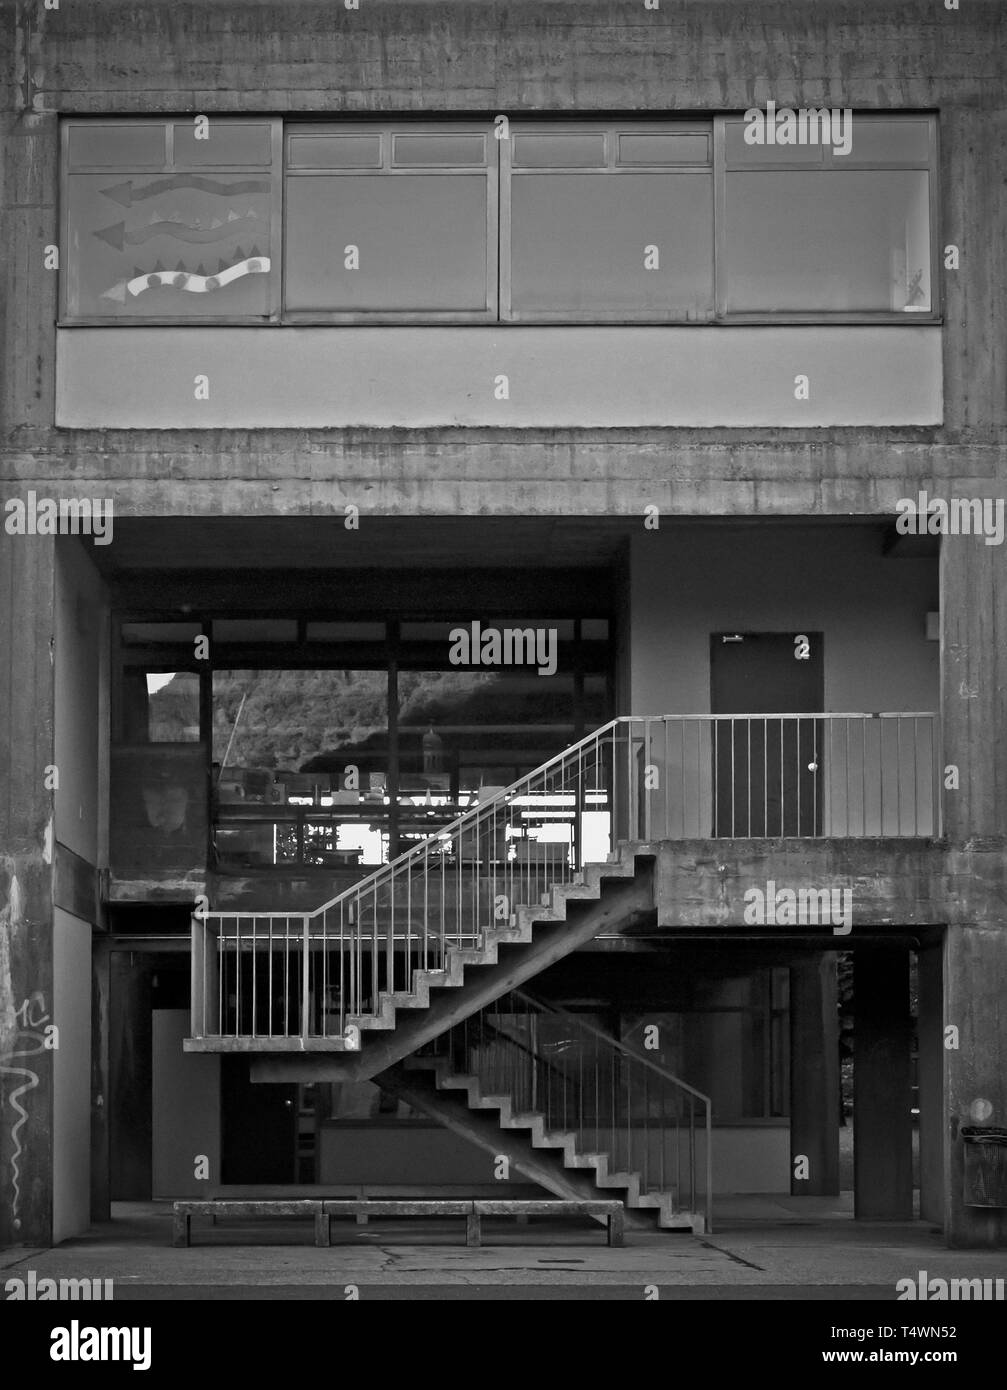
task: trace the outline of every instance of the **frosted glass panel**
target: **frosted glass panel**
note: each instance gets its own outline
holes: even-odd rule
[[[690,134],[635,133],[631,134],[620,134],[617,161],[620,165],[652,165],[705,164],[709,162],[709,136],[700,133]]]
[[[538,168],[603,167],[605,162],[604,133],[599,131],[594,133],[516,134],[513,139],[514,147],[513,162],[515,166]]]
[[[442,135],[425,134],[395,135],[393,146],[393,163],[397,166],[483,166],[485,162],[485,138],[482,134],[455,133]]]
[[[931,309],[929,198],[929,175],[924,171],[843,171],[836,168],[819,172],[729,172],[726,176],[726,276],[728,309],[737,312],[780,311],[882,311],[925,312]]]
[[[119,320],[180,317],[190,319],[264,315],[269,311],[271,255],[270,234],[271,181],[268,173],[142,174],[132,177],[111,171],[107,174],[71,174],[66,180],[69,243],[66,260],[67,314]]]
[[[193,121],[176,123],[174,127],[174,161],[177,166],[214,166],[224,169],[228,166],[269,167],[271,160],[271,125],[266,122],[247,122],[235,123],[211,118],[206,128],[206,138],[197,139]]]
[[[288,141],[288,164],[290,168],[343,169],[360,168],[378,168],[381,164],[381,137],[379,133],[354,135],[331,135],[327,134],[291,135]]]
[[[389,176],[307,176],[288,179],[286,198],[286,307],[290,310],[412,310],[417,311],[484,310],[486,306],[487,182],[485,174],[464,174]],[[354,255],[345,248],[357,247],[360,267],[348,268]]]
[[[604,174],[514,175],[512,182],[512,308],[531,318],[536,311],[580,315],[625,313],[639,318],[708,317],[713,311],[713,239],[712,174]],[[647,258],[657,266],[647,269]]]

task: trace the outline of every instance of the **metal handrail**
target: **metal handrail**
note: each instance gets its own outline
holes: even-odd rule
[[[705,1233],[712,1232],[712,1100],[660,1065],[567,1010],[514,989],[448,1029],[431,1044],[431,1054],[454,1075],[477,1081],[481,1097],[509,1101],[512,1119],[527,1125],[535,1118],[542,1124],[543,1138],[558,1143],[572,1138],[578,1154],[605,1154],[610,1171],[628,1174],[642,1196],[659,1197],[666,1218],[685,1212],[696,1218],[702,1208]],[[535,1020],[546,1016],[556,1021],[574,1044],[573,1052],[555,1051],[558,1039],[542,1036]],[[698,1194],[696,1153],[697,1111],[706,1139],[702,1201]]]
[[[513,989],[511,996],[568,1020],[607,1045],[611,1050],[621,1053],[659,1076],[666,1082],[696,1098],[704,1106],[706,1139],[705,1154],[705,1184],[704,1188],[705,1206],[705,1234],[711,1234],[713,1229],[712,1199],[713,1195],[712,1174],[712,1102],[711,1098],[641,1052],[626,1045],[578,1016],[559,1006],[535,997],[519,989]],[[694,1144],[691,1148],[691,1161],[694,1162]]]
[[[573,1021],[585,1031],[590,1033],[611,1047],[645,1066],[708,1105],[711,1103],[710,1098],[704,1093],[687,1083],[663,1066],[634,1049],[627,1046],[604,1031],[588,1023],[579,1016],[559,1006],[516,988],[509,992],[511,997],[515,997],[535,1007]]]

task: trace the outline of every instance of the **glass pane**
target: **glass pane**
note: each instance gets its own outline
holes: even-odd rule
[[[249,867],[291,864],[355,871],[385,863],[389,853],[387,675],[386,671],[245,671],[217,671],[213,678],[213,769],[217,855]]]
[[[215,619],[212,626],[213,638],[215,642],[236,642],[245,643],[268,642],[294,642],[297,638],[297,621],[292,619],[231,619],[227,620]]]
[[[618,163],[622,165],[705,164],[710,162],[709,136],[701,133],[633,133],[618,135]]]
[[[260,121],[237,122],[218,120],[211,117],[206,128],[206,138],[197,139],[193,121],[176,123],[173,132],[174,160],[175,166],[214,166],[220,168],[237,165],[266,168],[271,165],[271,128],[268,123]]]
[[[570,133],[542,134],[516,133],[513,138],[514,147],[513,162],[515,166],[534,168],[542,167],[553,168],[605,167],[604,131],[580,134]]]
[[[128,122],[120,124],[104,124],[96,122],[73,122],[69,128],[68,141],[69,165],[71,169],[94,166],[128,170],[162,168],[166,159],[166,127],[163,122],[148,124]]]
[[[746,144],[745,137],[746,124],[742,121],[726,121],[725,126],[725,155],[728,165],[739,165],[752,166],[822,165],[824,149],[820,139],[803,145]]]
[[[291,134],[288,141],[288,167],[293,168],[346,169],[353,168],[378,168],[381,164],[381,136],[377,133],[346,135],[314,134]]]
[[[308,622],[307,627],[307,641],[312,642],[383,642],[386,636],[385,625],[381,623],[329,622]]]
[[[398,165],[428,165],[435,166],[452,165],[481,166],[485,164],[485,135],[465,132],[440,135],[422,134],[393,136],[393,164]]]
[[[122,675],[122,742],[129,744],[198,742],[200,737],[199,675],[194,672],[168,673],[126,669]]]
[[[727,173],[726,180],[726,256],[728,307],[731,311],[887,311],[920,312],[931,308],[929,178],[925,171],[849,171],[833,169],[816,172]]]
[[[158,622],[125,622],[121,628],[121,640],[124,645],[148,645],[183,644],[192,651],[195,639],[202,631],[202,624],[197,622],[162,623]]]
[[[573,677],[563,673],[544,678],[526,670],[467,671],[401,671],[399,675],[399,795],[401,848],[409,848],[478,801],[484,801],[566,747],[573,739]],[[551,806],[552,815],[524,802],[494,826],[495,845],[482,845],[481,852],[497,859],[548,852],[529,848],[543,837],[552,843],[569,840],[573,809]],[[518,840],[524,842],[524,851],[516,848]]]
[[[711,174],[634,174],[515,176],[512,180],[512,250],[511,287],[513,309],[531,317],[536,311],[567,312],[573,315],[618,314],[648,318],[705,317],[713,312],[713,199]]]
[[[487,211],[487,182],[484,174],[304,177],[288,178],[286,204],[286,308],[296,310],[480,310],[486,307]],[[359,258],[358,268],[350,268],[354,259],[353,246]]]
[[[853,121],[853,140],[850,161],[925,164],[929,161],[930,139],[930,127],[928,121],[890,120],[855,115]]]
[[[204,175],[182,173],[124,179],[112,173],[105,175],[72,174],[66,181],[69,244],[66,249],[67,309],[70,315],[119,319],[175,317],[263,316],[269,307],[271,181],[268,176],[241,173]]]

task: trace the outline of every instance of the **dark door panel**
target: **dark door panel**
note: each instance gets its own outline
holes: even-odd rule
[[[714,834],[718,837],[816,836],[822,832],[821,773],[822,721],[812,718],[786,719],[779,715],[815,713],[822,709],[824,677],[822,634],[818,633],[734,634],[714,634],[711,639],[711,709],[714,714],[739,716],[716,721],[713,740]]]

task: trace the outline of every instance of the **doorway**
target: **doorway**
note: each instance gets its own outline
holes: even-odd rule
[[[716,720],[713,740],[714,834],[717,838],[807,836],[821,835],[822,819],[821,772],[822,720],[785,717],[821,712],[824,698],[823,638],[821,633],[719,633],[711,635],[711,711],[714,715],[739,717]]]

